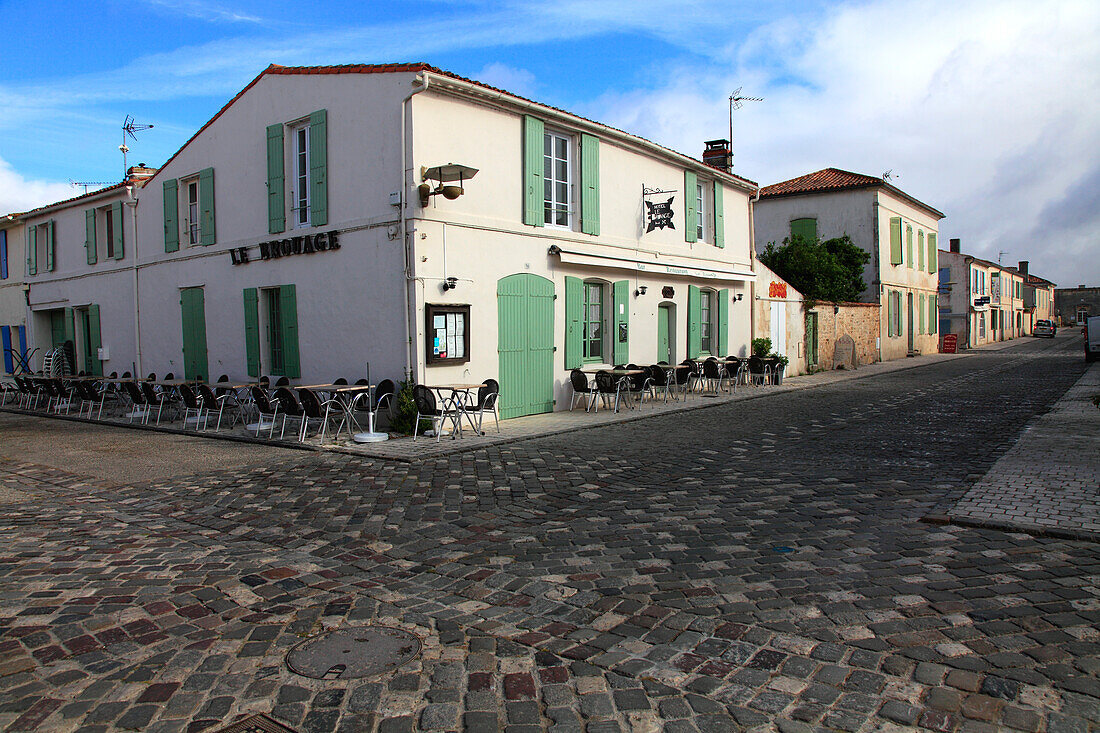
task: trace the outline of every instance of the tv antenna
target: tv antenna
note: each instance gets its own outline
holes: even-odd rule
[[[80,186],[84,187],[84,194],[88,193],[88,188],[93,186],[95,187],[113,185],[117,182],[89,181],[75,181],[69,178],[69,184],[75,187]]]
[[[733,112],[738,109],[742,108],[744,102],[751,101],[764,101],[763,98],[745,96],[741,94],[743,87],[739,87],[729,95],[729,126],[730,148],[731,167],[732,167],[733,133]]]
[[[883,173],[882,176],[883,181],[888,182],[895,177],[900,179],[900,174],[894,174],[893,169],[889,169]]]
[[[136,141],[136,132],[143,131],[155,127],[151,124],[137,124],[132,116],[127,115],[122,126],[122,143],[119,148],[123,155],[124,168],[123,173],[123,178],[125,178],[127,169],[128,169],[126,156],[130,148],[127,144],[127,137]]]
[[[1003,250],[998,252],[998,265],[1000,265],[1003,257],[1003,255],[1010,253],[1007,251],[1003,251]]]

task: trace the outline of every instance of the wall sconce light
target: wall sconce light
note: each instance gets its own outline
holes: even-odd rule
[[[638,297],[646,294],[647,287],[641,284],[634,292],[634,297]]]
[[[734,301],[741,301],[743,298],[743,293],[737,293],[734,298]]]
[[[421,167],[421,177],[423,182],[418,187],[418,191],[421,207],[427,206],[431,196],[442,194],[448,200],[455,200],[464,193],[464,181],[473,178],[479,170],[468,166],[454,164],[431,167]],[[427,181],[436,181],[435,189]],[[455,181],[459,185],[445,185],[454,183]]]
[[[457,286],[457,277],[447,277],[442,284],[442,288],[444,292],[455,289]]]

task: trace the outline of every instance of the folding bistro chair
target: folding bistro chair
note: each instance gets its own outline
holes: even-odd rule
[[[584,402],[586,411],[589,411],[598,398],[598,391],[594,381],[590,383],[586,375],[579,369],[573,369],[570,374],[570,381],[573,392],[571,402],[570,410],[574,409],[578,399]]]

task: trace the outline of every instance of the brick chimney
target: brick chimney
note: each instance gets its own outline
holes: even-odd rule
[[[145,163],[140,163],[129,168],[126,173],[126,183],[133,184],[142,185],[156,173],[156,168],[147,167]]]
[[[949,240],[950,252],[958,254],[961,253],[961,240],[958,238],[953,238]]]
[[[705,141],[705,149],[702,156],[703,162],[707,165],[722,171],[729,173],[732,167],[732,156],[730,146],[730,141],[725,139]]]
[[[1018,270],[1025,279],[1027,278],[1029,273],[1028,270],[1029,261],[1019,261],[1018,266]]]

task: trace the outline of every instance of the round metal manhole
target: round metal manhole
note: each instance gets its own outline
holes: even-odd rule
[[[287,667],[297,674],[316,679],[345,679],[366,677],[386,672],[401,666],[416,657],[422,648],[421,640],[412,633],[396,628],[375,625],[333,631],[305,640],[291,649],[286,656]]]

